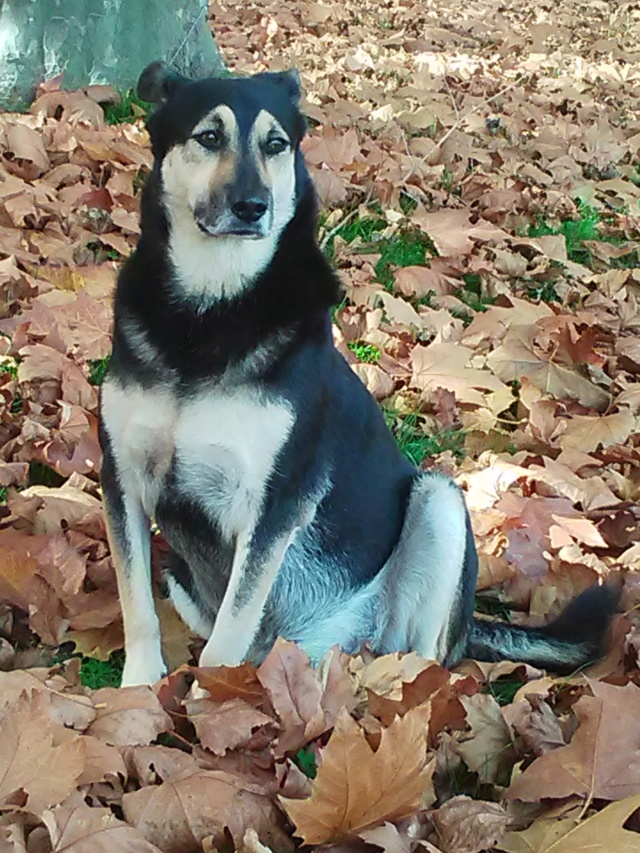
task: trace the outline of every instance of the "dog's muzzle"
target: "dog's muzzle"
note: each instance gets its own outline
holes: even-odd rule
[[[204,233],[210,236],[236,236],[251,239],[261,239],[268,235],[272,225],[273,215],[269,201],[259,197],[254,196],[236,200],[229,204],[228,208],[214,212],[203,205],[198,205],[194,211],[194,219],[199,229]]]

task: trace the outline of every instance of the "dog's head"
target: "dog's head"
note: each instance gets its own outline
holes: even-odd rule
[[[229,237],[260,239],[282,230],[294,214],[296,202],[296,177],[300,164],[299,144],[305,132],[305,122],[299,108],[300,86],[296,72],[265,73],[246,78],[211,78],[193,81],[175,73],[162,63],[156,62],[146,68],[137,84],[140,98],[159,105],[148,122],[154,156],[161,175],[163,196],[170,219],[177,216],[187,225],[212,238]]]

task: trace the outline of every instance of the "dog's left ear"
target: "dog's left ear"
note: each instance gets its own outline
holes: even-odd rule
[[[266,72],[259,75],[270,80],[280,87],[285,92],[293,104],[298,106],[301,98],[302,93],[300,75],[296,69],[279,72]]]
[[[177,88],[192,81],[172,69],[162,61],[155,61],[147,66],[140,75],[136,89],[138,97],[145,101],[152,103],[159,103],[169,97]]]

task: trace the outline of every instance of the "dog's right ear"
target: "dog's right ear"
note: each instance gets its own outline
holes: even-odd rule
[[[167,98],[178,88],[191,81],[172,69],[160,60],[152,63],[145,68],[141,74],[136,87],[137,94],[140,99],[152,103],[159,103]]]

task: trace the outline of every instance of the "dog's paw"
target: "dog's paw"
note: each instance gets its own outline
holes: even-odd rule
[[[121,687],[126,687],[144,685],[151,685],[163,678],[167,673],[166,667],[161,657],[158,659],[136,655],[128,656],[127,654],[121,682]]]

